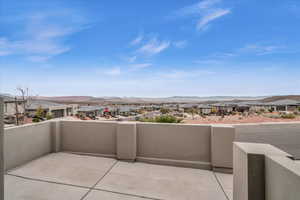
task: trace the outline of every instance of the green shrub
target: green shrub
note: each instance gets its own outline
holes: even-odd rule
[[[144,118],[140,119],[140,121],[145,122],[149,122],[164,123],[179,123],[183,120],[180,118],[176,118],[175,116],[169,115],[160,115],[162,116],[158,116],[154,118]]]
[[[36,118],[34,118],[33,117],[32,122],[36,123],[40,122],[40,119]]]
[[[264,114],[260,111],[256,111],[256,114],[259,115]]]
[[[259,112],[263,113],[267,111],[263,108],[262,108],[258,110],[260,111]]]
[[[282,117],[279,115],[265,115],[263,116],[268,117],[274,119],[280,119]]]
[[[46,115],[46,119],[49,120],[53,118],[51,114],[51,113],[48,112]]]
[[[292,113],[288,113],[290,114],[281,114],[281,118],[286,119],[293,119],[297,117]]]
[[[183,120],[181,119],[179,119],[173,116],[169,115],[161,115],[163,116],[159,116],[155,118],[155,122],[162,123],[179,123]]]
[[[274,115],[276,116],[272,116],[271,118],[276,119],[280,119],[282,117],[278,115]]]

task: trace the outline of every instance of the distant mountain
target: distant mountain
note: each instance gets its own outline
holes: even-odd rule
[[[154,98],[132,97],[108,97],[106,96],[102,97],[82,96],[58,96],[46,97],[42,96],[34,97],[34,99],[51,101],[52,102],[66,104],[96,105],[103,104],[148,104],[155,103],[153,104],[168,103],[211,103],[228,101],[232,102],[253,101],[265,102],[269,102],[288,99],[293,100],[300,101],[300,95],[281,95],[283,96],[277,95],[279,96],[210,96],[206,97],[192,96],[176,96],[160,98]],[[0,95],[12,96],[8,94],[2,94]]]
[[[95,97],[89,96],[61,96],[47,97],[39,96],[35,98],[42,100],[55,101],[69,102],[68,101],[78,102],[89,101],[93,99]]]
[[[268,96],[212,96],[206,97],[188,96],[176,96],[172,97],[167,98],[169,99],[178,100],[182,100],[201,101],[224,101],[241,100],[260,100],[265,98]]]
[[[280,96],[276,96],[268,97],[263,99],[262,102],[271,102],[276,101],[289,99],[290,100],[300,101],[300,95],[286,95],[282,96],[278,95]]]
[[[37,97],[37,99],[45,100],[54,102],[59,103],[64,103],[69,104],[73,103],[78,104],[89,104],[93,105],[98,104],[129,104],[152,103],[193,103],[210,102],[229,101],[242,101],[249,100],[247,101],[256,100],[261,100],[265,98],[265,96],[254,97],[248,96],[213,96],[209,97],[187,96],[177,96],[161,98],[154,98],[132,97],[102,97],[82,96],[59,96],[55,97]]]

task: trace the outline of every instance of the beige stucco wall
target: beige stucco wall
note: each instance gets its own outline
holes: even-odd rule
[[[197,163],[197,161],[199,165],[210,165],[211,160],[210,145],[211,133],[211,129],[209,125],[194,125],[172,124],[144,123],[137,123],[137,157],[148,158],[154,158],[153,160],[160,162],[164,161],[158,159],[167,159],[181,161],[188,161]]]
[[[257,124],[239,125],[235,125],[236,130],[236,134],[235,141],[245,142],[264,143],[271,144],[285,150],[290,149],[300,149],[300,123],[290,122],[292,123],[267,123]]]
[[[160,164],[170,164],[191,167],[211,168],[211,140],[211,127],[208,125],[194,125],[172,124],[142,123],[137,123],[136,128],[129,127],[123,123],[113,122],[81,121],[60,121],[60,137],[61,151],[67,151],[71,152],[96,154],[123,158],[127,153],[127,159],[132,160],[137,156],[137,160],[152,162]],[[125,135],[131,136],[125,140],[121,138]],[[128,150],[128,152],[121,152],[121,150]],[[127,145],[133,145],[131,148]]]
[[[137,146],[136,139],[136,123],[126,122],[122,122],[117,124],[117,158],[121,160],[134,161],[136,158],[136,150]]]
[[[211,139],[212,145],[211,144],[212,152],[212,163],[213,167],[220,167],[231,168],[233,167],[232,150],[232,142],[236,141],[237,142],[264,143],[271,144],[291,153],[294,151],[299,151],[300,147],[300,123],[291,122],[293,123],[269,123],[251,124],[229,125],[212,125],[212,135]]]
[[[117,122],[108,122],[86,121],[61,121],[61,127],[60,131],[61,139],[60,144],[61,142],[61,150],[64,151],[76,152],[97,154],[101,154],[111,156],[116,155],[116,140]]]
[[[213,166],[215,170],[223,170],[218,168],[227,168],[229,169],[233,167],[233,143],[235,136],[235,129],[233,126],[227,125],[213,125],[211,128],[211,148],[212,166]]]
[[[0,200],[4,200],[4,156],[3,149],[4,151],[3,145],[4,147],[4,140],[3,142],[4,136],[3,138],[4,133],[3,124],[3,100],[0,96]]]
[[[7,170],[11,169],[32,160],[51,152],[52,148],[51,144],[51,140],[50,122],[44,122],[42,123],[32,124],[9,128],[6,128],[4,132],[4,147],[5,169]]]
[[[266,181],[265,179],[266,184],[265,189],[266,187],[266,200],[299,200],[300,196],[300,161],[294,161],[289,158],[280,156],[266,156],[265,163]]]
[[[232,168],[233,164],[232,151],[233,146],[232,141],[249,142],[268,143],[273,145],[299,149],[300,139],[300,123],[253,124],[241,125],[199,125],[177,124],[141,123],[128,123],[135,126],[124,125],[124,123],[112,122],[88,121],[66,121],[58,120],[31,125],[27,125],[14,128],[9,128],[5,130],[7,136],[5,140],[6,147],[7,161],[6,168],[8,169],[50,152],[55,152],[64,151],[88,154],[95,154],[123,159],[135,160],[160,164],[165,164],[210,169],[211,167],[218,168]],[[21,147],[22,151],[15,151]]]
[[[233,200],[265,200],[266,192],[265,187],[266,183],[265,174],[267,174],[266,170],[269,168],[265,168],[265,156],[276,156],[280,157],[285,158],[290,155],[283,151],[269,144],[255,143],[248,143],[234,142],[234,178],[233,196]],[[272,191],[280,188],[272,187]],[[281,198],[281,200],[286,199],[290,199],[288,198]],[[275,176],[277,174],[272,174]]]

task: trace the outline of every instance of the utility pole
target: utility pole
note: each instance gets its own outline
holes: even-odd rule
[[[15,113],[16,117],[16,125],[19,125],[19,117],[18,104],[17,97],[15,97],[15,109],[16,115]]]

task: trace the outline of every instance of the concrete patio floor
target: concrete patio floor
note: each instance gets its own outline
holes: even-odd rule
[[[132,163],[123,162],[108,158],[86,156],[64,153],[57,153],[55,154],[50,154],[11,171],[8,171],[5,177],[5,200],[55,200],[59,199],[70,200],[131,200],[152,199],[175,200],[199,200],[232,200],[232,188],[233,176],[229,174],[215,173],[211,171],[167,166],[155,165],[136,162]]]

